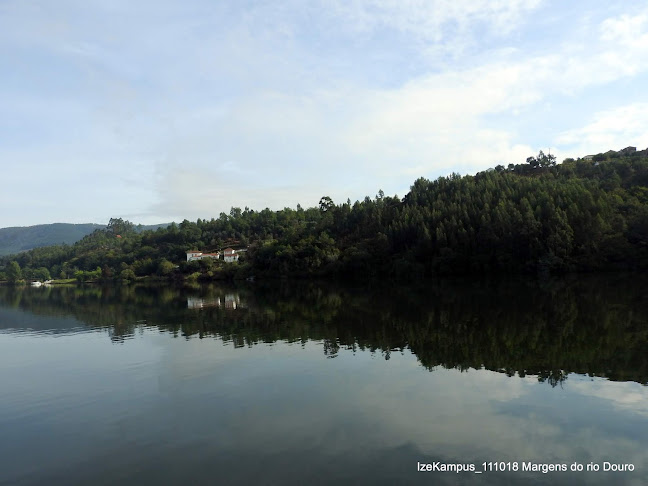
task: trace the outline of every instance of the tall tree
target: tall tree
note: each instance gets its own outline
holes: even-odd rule
[[[12,283],[16,283],[18,281],[22,279],[22,274],[21,269],[19,265],[16,261],[11,261],[8,265],[6,272],[8,281]]]

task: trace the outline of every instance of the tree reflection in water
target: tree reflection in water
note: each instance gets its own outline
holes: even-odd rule
[[[555,387],[565,381],[571,372],[606,377],[612,380],[648,383],[648,303],[644,298],[648,286],[646,280],[617,275],[601,277],[581,277],[547,281],[522,280],[491,282],[463,280],[443,280],[415,286],[373,286],[369,288],[354,288],[333,284],[260,282],[253,285],[179,287],[154,285],[29,288],[0,287],[0,305],[22,309],[40,315],[72,316],[91,327],[106,329],[113,342],[123,342],[142,327],[154,327],[177,337],[217,338],[237,346],[252,346],[260,343],[317,341],[322,343],[324,356],[335,359],[341,349],[371,351],[389,358],[391,353],[410,349],[425,368],[486,369],[519,376],[533,375]]]

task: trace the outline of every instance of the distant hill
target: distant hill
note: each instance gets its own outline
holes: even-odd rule
[[[90,223],[84,224],[54,223],[23,227],[16,227],[0,228],[0,256],[18,253],[35,248],[59,244],[72,244],[78,241],[87,235],[98,229],[106,228],[106,225]],[[137,231],[154,230],[160,227],[167,227],[168,223],[164,224],[140,226],[136,227]]]

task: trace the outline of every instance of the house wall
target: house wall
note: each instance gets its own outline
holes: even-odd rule
[[[214,254],[192,253],[187,253],[187,261],[196,261],[201,260],[206,258],[219,259],[220,255],[221,254]]]

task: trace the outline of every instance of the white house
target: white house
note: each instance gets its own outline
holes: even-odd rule
[[[224,251],[224,261],[227,262],[234,262],[238,261],[239,257],[236,250],[235,250],[231,248],[226,248]]]
[[[220,255],[220,253],[219,252],[215,253],[205,253],[197,251],[193,250],[195,251],[189,251],[186,253],[187,257],[187,261],[192,261],[201,260],[206,258],[219,259]]]

